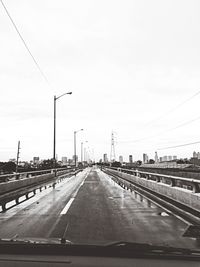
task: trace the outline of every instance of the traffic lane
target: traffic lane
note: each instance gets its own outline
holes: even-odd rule
[[[168,214],[164,209],[156,205],[142,196],[124,189],[114,182],[110,177],[99,170],[93,170],[88,176],[82,186],[68,211],[61,219],[50,236],[55,237],[62,236],[71,241],[77,243],[102,243],[114,241],[123,241],[147,243],[162,245],[169,245],[179,247],[194,247],[198,245],[195,239],[182,236],[188,226],[186,223],[180,220],[172,214]]]
[[[51,188],[46,191],[36,194],[34,197],[3,213],[0,213],[0,238],[10,238],[14,237],[21,238],[33,237],[44,238],[48,238],[54,226],[59,219],[61,215],[60,214],[63,209],[67,203],[71,195],[74,193],[84,180],[89,170],[84,170],[75,177],[67,178],[62,182],[56,185],[55,189]]]

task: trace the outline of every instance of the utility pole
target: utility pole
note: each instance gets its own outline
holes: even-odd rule
[[[74,131],[74,156],[75,166],[75,170],[76,168],[76,131]]]
[[[55,168],[56,164],[56,154],[55,156],[56,152],[56,96],[54,96],[54,133],[53,148],[53,168]]]
[[[18,171],[19,157],[21,147],[20,149],[20,141],[18,141],[18,146],[17,153],[17,157],[16,170],[16,174]]]

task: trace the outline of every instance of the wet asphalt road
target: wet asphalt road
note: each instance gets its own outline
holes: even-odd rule
[[[3,213],[0,213],[0,238],[54,238],[59,239],[63,237],[75,243],[107,243],[115,241],[125,241],[166,245],[181,247],[197,247],[198,242],[194,239],[182,236],[188,226],[185,222],[176,217],[172,214],[168,214],[165,210],[140,195],[122,188],[118,185],[106,174],[94,167],[86,169],[75,177],[68,178],[56,185],[56,189],[48,188],[42,192],[38,192],[35,196]]]

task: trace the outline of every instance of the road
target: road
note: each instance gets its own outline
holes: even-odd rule
[[[182,236],[188,226],[188,224],[175,216],[166,212],[165,210],[146,198],[134,192],[131,192],[122,188],[117,184],[106,174],[95,167],[86,169],[75,177],[73,176],[56,185],[55,190],[51,187],[41,192],[38,191],[36,195],[31,198],[8,210],[0,213],[0,238],[28,238],[53,238],[57,239],[64,238],[75,243],[87,243],[94,244],[107,243],[115,241],[125,241],[166,245],[181,247],[198,247],[197,240]]]

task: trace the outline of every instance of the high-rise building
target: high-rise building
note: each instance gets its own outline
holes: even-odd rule
[[[197,158],[198,157],[196,152],[194,150],[193,154],[193,158]]]
[[[163,156],[162,159],[162,161],[168,161],[168,156]]]
[[[197,158],[200,159],[200,152],[197,153]]]
[[[133,163],[133,156],[131,155],[129,155],[129,163]]]
[[[143,163],[148,163],[148,155],[144,153],[143,156]]]
[[[155,163],[158,163],[159,161],[157,152],[155,152]]]
[[[103,161],[104,163],[108,163],[108,157],[106,153],[104,154],[103,155]]]
[[[172,156],[168,156],[168,161],[172,161]]]
[[[119,161],[122,165],[123,161],[123,156],[119,156]]]

